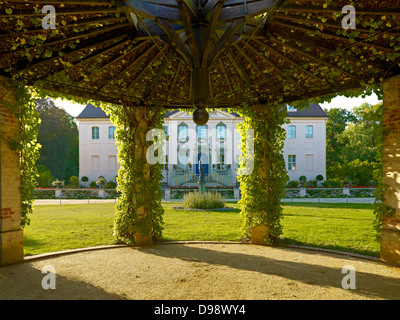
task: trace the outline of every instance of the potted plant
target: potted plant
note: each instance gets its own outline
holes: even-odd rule
[[[57,179],[55,181],[54,180],[52,184],[55,188],[56,186],[55,197],[57,198],[61,198],[62,196],[62,192],[61,188],[64,186],[64,182],[61,181]]]
[[[64,182],[61,181],[57,179],[56,180],[52,182],[52,185],[58,189],[63,187],[64,186]]]
[[[307,180],[307,178],[303,175],[304,176],[300,176],[299,180],[301,183],[301,187],[305,187],[305,184]]]
[[[96,181],[96,185],[99,186],[100,190],[98,192],[98,196],[101,198],[105,198],[105,191],[104,189],[106,182],[105,178],[103,176],[99,176],[98,180]]]
[[[305,187],[306,187],[307,178],[304,176],[300,176],[299,180],[300,182],[300,191],[299,196],[301,197],[305,197],[307,195]]]
[[[103,176],[99,176],[98,180],[96,181],[96,185],[98,186],[102,189],[103,189],[106,183],[106,181],[104,177]]]
[[[192,165],[189,161],[188,165],[189,169],[192,169]]]
[[[96,188],[97,185],[95,181],[91,181],[89,185],[89,187],[93,189]]]
[[[350,185],[350,180],[347,178],[342,181],[343,187],[348,188]]]
[[[215,169],[216,167],[215,163],[214,165],[213,163],[212,168]]]

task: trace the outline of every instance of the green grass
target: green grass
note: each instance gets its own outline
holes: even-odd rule
[[[307,204],[297,203],[297,204],[284,204],[284,219],[282,219],[283,231],[282,237],[289,243],[340,250],[367,255],[379,256],[380,244],[376,238],[376,234],[373,228],[373,205],[365,204]]]
[[[372,205],[360,204],[348,204],[284,203],[283,233],[282,238],[288,243],[327,248],[375,256],[379,256],[379,241],[376,240],[374,231],[372,227],[373,211]],[[24,231],[24,245],[25,255],[30,255],[63,250],[110,244],[114,244],[113,232],[114,204],[108,204],[34,206],[34,211],[31,217],[31,225],[26,227]],[[164,219],[165,224],[163,235],[165,241],[180,240],[237,241],[241,239],[240,227],[242,222],[239,208],[237,203],[226,203],[234,209],[230,211],[194,211],[174,210],[173,206],[180,206],[180,203],[164,203],[165,212]]]
[[[32,255],[63,250],[110,244],[114,241],[113,234],[114,204],[92,204],[88,205],[54,205],[34,206],[33,214],[30,216],[31,220],[31,224],[24,229],[24,247],[25,255]]]

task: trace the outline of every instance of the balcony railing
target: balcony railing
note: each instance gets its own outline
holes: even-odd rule
[[[197,183],[199,179],[199,174],[195,173],[195,169],[177,169],[172,171],[172,185],[177,186],[181,185],[185,183]],[[226,186],[232,186],[232,169],[211,169],[209,173],[205,175],[205,181],[210,182],[219,183]]]

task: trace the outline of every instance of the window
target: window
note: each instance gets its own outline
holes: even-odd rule
[[[188,138],[188,126],[185,124],[183,123],[178,126],[178,140],[185,140],[185,142]]]
[[[305,138],[313,138],[313,126],[309,125],[305,127]]]
[[[308,172],[312,172],[313,170],[313,155],[305,155],[305,170]]]
[[[216,128],[217,130],[217,140],[224,140],[226,137],[226,128],[225,124],[221,123],[219,123]]]
[[[97,171],[95,172],[99,171],[99,163],[100,165],[99,161],[100,163],[99,159],[100,160],[99,158],[101,157],[97,156],[92,156],[92,171]]]
[[[92,127],[92,139],[99,139],[99,127]]]
[[[217,158],[217,163],[220,164],[225,164],[225,150],[224,148],[220,148],[218,149]]]
[[[293,171],[296,170],[296,155],[289,155],[288,158],[288,169],[289,171]]]
[[[168,155],[165,155],[164,158],[165,160],[163,164],[163,168],[164,170],[168,169],[168,163],[169,159],[168,161]]]
[[[181,147],[178,147],[177,153],[178,163],[178,167],[182,169],[188,169],[189,155],[189,150],[185,145]]]
[[[109,160],[108,166],[109,164],[109,170],[112,171],[116,171],[118,169],[117,166],[117,157],[115,156],[109,156],[108,160]]]
[[[207,140],[208,134],[208,127],[204,125],[205,126],[197,126],[197,136],[198,140],[203,140],[203,141]]]
[[[288,138],[292,139],[296,138],[296,126],[290,125],[288,128]]]
[[[113,127],[109,127],[108,130],[109,139],[113,139],[111,140],[115,139],[115,133],[116,127],[112,126]]]

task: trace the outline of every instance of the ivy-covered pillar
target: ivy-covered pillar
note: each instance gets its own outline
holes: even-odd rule
[[[287,174],[282,151],[286,133],[282,126],[286,121],[287,117],[286,110],[274,105],[260,105],[251,107],[245,106],[239,110],[245,118],[241,127],[242,131],[242,151],[245,156],[245,163],[241,163],[241,169],[239,169],[239,178],[242,197],[240,201],[241,212],[244,217],[243,225],[242,229],[245,236],[250,237],[253,244],[270,245],[282,232],[282,227],[280,221],[282,214],[281,198],[284,195],[285,185],[287,181]],[[249,148],[252,142],[249,139],[249,129],[254,130],[254,140],[253,145],[254,155],[253,160],[249,154]],[[241,170],[245,164],[248,168],[250,161],[254,162],[253,170],[245,172]]]
[[[396,76],[383,81],[383,128],[386,133],[383,143],[383,184],[386,190],[384,197],[384,209],[382,220],[382,226],[380,234],[380,256],[382,260],[390,264],[400,266],[400,75]],[[387,210],[391,214],[384,214]]]
[[[161,238],[163,209],[161,205],[162,196],[161,185],[162,176],[160,163],[151,164],[146,157],[149,147],[156,142],[148,138],[148,133],[151,129],[162,128],[162,109],[149,106],[139,106],[132,104],[126,104],[121,107],[113,107],[105,108],[111,117],[111,121],[116,125],[116,137],[118,148],[119,170],[117,179],[118,185],[117,189],[121,194],[118,200],[116,217],[114,221],[114,235],[117,239],[140,246],[153,244],[153,240]]]
[[[19,188],[20,186],[20,164],[18,152],[10,149],[10,143],[19,137],[19,123],[12,113],[3,105],[10,104],[14,98],[14,93],[12,87],[6,87],[4,79],[0,78],[0,265],[4,265],[11,264],[23,261],[23,232],[21,228],[21,197]]]

